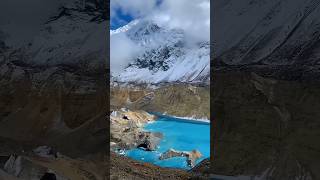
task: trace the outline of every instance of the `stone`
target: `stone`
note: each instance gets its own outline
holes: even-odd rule
[[[57,158],[58,156],[58,152],[56,152],[53,148],[46,146],[40,146],[36,148],[33,151],[37,156],[49,158]]]
[[[143,143],[142,143],[137,146],[138,148],[142,148],[147,151],[152,151],[156,150],[159,143],[160,143],[161,139],[164,136],[161,133],[157,132],[152,132],[150,133],[146,133],[146,136],[145,134],[144,139]]]
[[[161,160],[163,160],[175,157],[184,157],[188,158],[186,160],[189,167],[194,167],[195,165],[196,160],[202,157],[202,154],[197,150],[192,150],[191,152],[183,151],[178,151],[173,149],[169,149],[169,150],[161,154],[159,158]]]

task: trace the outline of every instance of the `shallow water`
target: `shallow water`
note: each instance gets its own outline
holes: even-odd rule
[[[126,155],[134,159],[155,164],[164,167],[180,168],[185,169],[190,169],[187,165],[185,157],[177,157],[165,160],[158,160],[160,154],[166,151],[171,148],[180,151],[190,151],[196,149],[202,153],[203,157],[197,160],[197,163],[206,158],[210,157],[210,124],[206,123],[194,123],[189,120],[180,119],[166,116],[162,116],[156,121],[152,123],[145,125],[144,129],[147,131],[156,132],[162,132],[164,136],[157,150],[152,152],[148,151],[144,151],[140,149],[133,149],[126,152]]]

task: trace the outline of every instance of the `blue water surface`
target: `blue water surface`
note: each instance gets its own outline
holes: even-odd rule
[[[180,119],[166,116],[162,116],[156,121],[145,125],[144,129],[147,131],[156,132],[161,132],[164,136],[156,151],[144,151],[140,149],[133,149],[126,152],[126,156],[127,156],[140,161],[147,162],[163,167],[179,168],[184,169],[191,169],[187,165],[185,157],[177,157],[169,159],[163,160],[158,159],[161,154],[171,148],[180,151],[190,151],[195,149],[201,152],[202,158],[198,159],[196,163],[198,163],[204,159],[210,156],[210,123],[201,123],[191,122],[188,120]]]

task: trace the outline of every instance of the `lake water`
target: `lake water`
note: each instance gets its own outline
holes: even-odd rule
[[[201,152],[203,157],[197,160],[197,163],[210,156],[210,123],[192,122],[189,120],[180,119],[166,116],[162,116],[157,121],[148,124],[143,128],[147,131],[156,132],[161,132],[164,136],[156,151],[144,151],[140,149],[133,149],[126,152],[126,156],[127,156],[140,161],[147,162],[160,166],[164,167],[168,167],[186,169],[190,169],[187,165],[185,157],[177,157],[169,159],[163,160],[158,159],[161,153],[166,151],[171,148],[180,151],[190,151],[195,149]]]

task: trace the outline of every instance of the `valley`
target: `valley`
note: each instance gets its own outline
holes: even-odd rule
[[[132,86],[128,86],[116,85],[111,87],[110,98],[111,96],[110,105],[111,110],[123,108],[127,108],[133,110],[143,110],[149,112],[157,112],[173,116],[182,117],[187,117],[197,119],[201,119],[210,120],[210,91],[209,86],[202,86],[184,83],[178,84],[171,83],[173,84],[161,85],[158,87],[149,87],[146,85]]]

